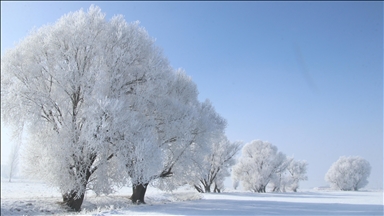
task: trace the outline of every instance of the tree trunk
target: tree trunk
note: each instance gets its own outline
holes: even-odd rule
[[[262,185],[257,189],[258,194],[259,193],[265,193],[266,191],[266,186]]]
[[[84,199],[85,193],[85,192],[80,195],[80,197],[76,198],[77,191],[73,190],[62,195],[64,204],[65,204],[70,208],[75,211],[80,211]],[[86,175],[83,183],[83,187],[86,188],[89,179],[92,173],[91,172],[88,168],[86,171]]]
[[[72,190],[72,191],[62,195],[63,199],[63,202],[70,208],[75,211],[80,211],[82,203],[83,203],[84,197],[84,193],[78,198],[76,200],[76,191]]]
[[[210,185],[206,184],[208,185],[204,185],[205,191],[205,193],[210,193],[211,192],[210,189]]]
[[[220,189],[218,188],[216,184],[215,185],[214,192],[217,193],[221,193]]]
[[[148,183],[144,184],[142,184],[134,185],[133,188],[132,196],[130,198],[134,204],[146,204],[144,200],[145,194],[147,189]]]

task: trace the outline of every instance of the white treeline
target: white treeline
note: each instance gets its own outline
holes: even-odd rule
[[[287,188],[295,192],[296,192],[299,186],[299,181],[303,180],[307,180],[306,172],[307,164],[305,161],[296,161],[292,158],[286,157],[286,155],[278,151],[277,147],[268,142],[266,142],[259,140],[254,140],[244,146],[242,150],[242,154],[237,163],[233,168],[233,179],[235,183],[234,186],[237,187],[238,183],[236,182],[240,182],[245,190],[249,190],[253,192],[265,193],[268,185],[271,185],[273,191],[278,192],[285,192]]]
[[[333,163],[328,171],[325,176],[325,180],[330,183],[332,188],[346,191],[350,191],[352,190],[356,191],[361,188],[362,188],[368,184],[368,180],[367,180],[369,176],[371,171],[371,167],[369,162],[363,158],[359,156],[351,156],[347,157],[342,155],[337,161]]]
[[[47,25],[32,32],[14,48],[7,51],[1,60],[1,108],[2,120],[17,132],[25,128],[28,134],[22,157],[26,162],[24,173],[43,180],[60,189],[64,203],[72,209],[79,211],[83,202],[85,191],[92,190],[98,194],[110,194],[118,187],[129,185],[133,187],[132,202],[143,202],[148,183],[163,189],[172,189],[183,184],[196,182],[194,178],[215,183],[217,190],[221,190],[223,178],[228,175],[228,168],[233,162],[232,158],[238,149],[239,143],[230,143],[225,136],[226,121],[217,113],[209,100],[199,103],[197,87],[182,69],[173,69],[144,28],[139,26],[138,22],[128,23],[120,16],[115,16],[108,22],[99,7],[91,6],[86,13],[82,10],[65,15],[52,25]]]

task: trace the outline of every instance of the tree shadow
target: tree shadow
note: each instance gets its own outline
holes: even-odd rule
[[[308,192],[292,192],[280,193],[274,192],[262,193],[242,192],[234,192],[236,193],[230,192],[225,192],[220,194],[227,196],[246,197],[251,197],[255,198],[260,197],[271,197],[292,198],[316,198],[320,199],[327,198],[331,199],[334,198],[348,196],[354,196],[357,194],[336,194],[328,193]],[[318,195],[321,194],[321,196]]]
[[[143,213],[155,213],[177,215],[383,215],[383,205],[346,204],[330,203],[312,203],[292,202],[270,201],[231,200],[227,199],[223,199],[221,200],[199,200],[181,203],[173,203],[165,205],[148,206],[145,208],[138,208],[134,210]]]

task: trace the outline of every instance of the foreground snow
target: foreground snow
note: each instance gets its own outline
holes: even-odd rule
[[[309,190],[296,193],[274,193],[258,194],[246,192],[227,192],[220,194],[200,194],[191,189],[185,188],[172,193],[163,192],[149,187],[146,201],[148,205],[133,205],[129,203],[130,188],[122,188],[118,193],[108,196],[96,197],[93,193],[88,193],[85,199],[81,213],[68,212],[60,203],[62,197],[57,190],[39,182],[20,180],[13,182],[1,181],[1,215],[47,215],[51,214],[62,215],[156,215],[266,215],[296,215],[300,214],[309,215],[383,215],[383,191],[366,191],[350,192]]]

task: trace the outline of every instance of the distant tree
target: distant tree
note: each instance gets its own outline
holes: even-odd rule
[[[368,184],[368,180],[366,179],[370,176],[371,168],[370,163],[366,160],[359,156],[351,156],[347,157],[342,155],[335,163],[334,162],[328,171],[325,176],[325,180],[331,184],[331,187],[342,190],[347,191],[353,190],[356,191],[361,188],[362,188]]]
[[[287,167],[288,179],[287,182],[288,182],[287,186],[294,192],[297,192],[297,190],[299,187],[299,182],[308,180],[307,173],[307,169],[308,163],[305,161],[300,161],[292,160]]]
[[[274,177],[278,173],[282,173],[286,168],[289,164],[285,155],[278,151],[277,147],[268,142],[264,142],[260,140],[254,140],[244,146],[242,150],[242,154],[237,164],[233,168],[233,174],[235,181],[241,181],[243,188],[254,192],[265,193],[266,191],[266,187],[268,184]]]
[[[238,180],[232,179],[233,183],[233,189],[236,190],[237,190],[237,189],[239,185],[239,181]]]
[[[5,167],[6,176],[8,177],[8,181],[11,182],[13,177],[15,177],[19,172],[19,166],[21,154],[21,148],[23,140],[24,126],[22,125],[18,125],[18,127],[12,129],[15,129],[11,135],[11,137],[10,141],[7,145],[11,145],[11,149],[10,153],[8,157],[8,162],[5,166],[4,169]]]
[[[218,134],[220,135],[215,137],[209,141],[211,147],[208,154],[207,153],[204,159],[202,164],[201,162],[201,167],[197,173],[196,179],[192,183],[192,184],[198,192],[207,193],[211,192],[211,191],[220,193],[223,189],[223,184],[225,177],[230,176],[229,169],[235,162],[234,155],[240,150],[243,143],[239,141],[233,142],[229,141],[224,134]]]
[[[10,154],[8,160],[8,174],[9,182],[11,182],[12,178],[15,176],[18,171],[19,160],[20,144],[21,143],[13,143]]]
[[[287,158],[287,164],[288,164],[286,168],[283,172],[276,173],[273,179],[272,178],[273,187],[273,191],[276,192],[286,192],[287,187],[293,191],[293,192],[297,192],[297,190],[299,187],[299,182],[308,179],[306,175],[307,169],[307,162],[305,161],[297,161],[293,159],[295,158]]]
[[[289,183],[289,177],[286,169],[291,162],[292,162],[294,158],[289,158],[287,157],[285,162],[284,163],[284,167],[273,174],[271,178],[270,184],[272,187],[272,191],[275,192],[286,192],[286,187]]]

